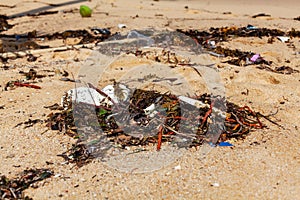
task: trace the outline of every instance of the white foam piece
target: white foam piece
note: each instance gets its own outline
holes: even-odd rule
[[[62,98],[62,106],[64,101],[67,95],[68,100],[72,99],[73,102],[82,103],[92,104],[93,105],[100,106],[100,103],[105,97],[97,92],[95,89],[86,87],[81,87],[73,89],[72,89],[67,92]]]
[[[80,88],[75,88],[68,91],[66,93],[61,99],[61,105],[65,108],[69,107],[63,103],[66,102],[66,99],[69,104],[71,100],[74,102],[80,103],[84,103],[99,106],[101,105],[101,103],[105,102],[111,105],[113,103],[104,96],[102,95],[94,89],[93,88],[83,87],[78,87]],[[101,90],[103,92],[111,98],[115,103],[119,103],[119,99],[115,94],[115,90],[113,85],[108,85]],[[119,87],[124,97],[123,100],[127,100],[129,96],[130,92],[130,88],[129,90],[125,85],[120,84]]]

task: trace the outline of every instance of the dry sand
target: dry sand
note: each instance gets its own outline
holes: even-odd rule
[[[212,57],[210,59],[220,65],[220,75],[225,86],[227,99],[240,105],[249,105],[255,110],[267,114],[278,110],[276,117],[284,130],[266,121],[267,129],[254,131],[243,141],[236,142],[234,148],[220,147],[214,148],[202,159],[197,152],[189,152],[169,165],[155,172],[138,174],[123,173],[107,166],[97,160],[78,169],[70,165],[64,165],[62,158],[55,155],[62,153],[75,142],[67,136],[51,131],[43,132],[48,129],[41,123],[26,129],[14,126],[29,119],[44,119],[50,111],[44,107],[58,102],[65,91],[74,87],[74,83],[59,81],[60,76],[48,77],[37,83],[43,89],[20,88],[3,92],[6,81],[23,78],[18,71],[28,71],[32,66],[36,66],[38,71],[59,69],[71,72],[76,76],[85,59],[89,57],[91,50],[82,48],[78,50],[42,53],[36,62],[27,62],[25,57],[9,61],[10,70],[0,70],[0,106],[4,104],[4,109],[0,109],[0,173],[11,177],[27,168],[40,168],[45,167],[53,169],[55,173],[62,176],[50,178],[41,183],[37,189],[30,188],[24,192],[35,199],[229,199],[299,199],[300,191],[300,143],[298,125],[300,119],[299,108],[300,91],[299,86],[300,74],[283,75],[257,69],[253,66],[241,67],[220,63],[219,59]],[[210,27],[233,26],[241,27],[250,24],[260,27],[275,28],[287,31],[293,28],[300,30],[300,22],[292,19],[299,16],[300,2],[295,0],[283,1],[240,1],[234,0],[226,1],[143,1],[107,0],[99,1],[83,2],[95,9],[92,18],[82,19],[77,11],[73,13],[62,13],[35,17],[23,16],[8,21],[15,26],[3,34],[19,34],[34,30],[41,34],[95,27],[110,27],[112,32],[119,31],[124,32],[134,29],[154,28],[159,29],[191,29],[206,30]],[[300,71],[300,38],[293,38],[294,50],[277,40],[272,44],[267,44],[267,38],[237,38],[223,44],[225,46],[259,53],[268,60],[272,60],[278,66],[287,65]],[[17,16],[21,13],[47,6],[47,3],[63,3],[59,0],[31,1],[12,0],[0,2],[0,15]],[[80,2],[50,9],[59,11],[77,8],[84,3]],[[263,12],[272,17],[251,18],[251,16]],[[63,45],[63,41],[54,41],[53,47]],[[125,23],[127,28],[120,30],[116,25]],[[54,163],[47,166],[46,161]],[[242,95],[246,90],[249,95]],[[232,14],[222,14],[229,11]],[[2,5],[13,6],[9,8]]]

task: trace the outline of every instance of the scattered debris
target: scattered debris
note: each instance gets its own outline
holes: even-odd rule
[[[24,195],[23,191],[28,188],[31,187],[37,188],[38,186],[36,183],[51,177],[52,175],[53,177],[53,173],[51,170],[47,169],[28,169],[30,170],[25,170],[17,177],[13,179],[9,179],[4,175],[3,174],[0,178],[0,198],[3,199],[22,199],[29,200],[33,199],[29,197]]]
[[[69,150],[60,156],[64,157],[69,163],[75,163],[80,166],[84,163],[89,162],[93,157],[82,139],[77,133],[78,127],[75,126],[74,115],[78,116],[77,123],[90,128],[80,128],[95,134],[98,132],[97,126],[89,126],[84,120],[97,113],[98,122],[100,127],[111,146],[114,146],[124,150],[131,146],[146,146],[151,143],[157,143],[157,149],[159,151],[164,142],[175,142],[180,147],[189,147],[202,145],[205,142],[209,142],[210,138],[206,135],[210,126],[217,126],[216,131],[220,131],[220,137],[216,139],[221,146],[230,146],[230,143],[220,143],[233,138],[243,138],[253,129],[260,129],[265,127],[260,120],[261,115],[251,110],[248,106],[240,107],[223,99],[224,98],[204,94],[198,97],[177,97],[171,94],[162,94],[156,91],[147,91],[138,89],[133,93],[131,98],[113,102],[115,104],[103,103],[103,98],[96,102],[90,102],[80,103],[76,100],[62,111],[48,115],[47,126],[53,130],[59,130],[72,137],[78,138],[78,142]],[[220,108],[225,103],[228,111],[224,112]],[[178,126],[183,120],[185,125],[181,125],[181,132],[178,132]],[[96,145],[102,141],[95,139],[93,143]],[[156,132],[152,127],[160,127]],[[122,122],[122,126],[118,125],[117,121]],[[224,119],[217,122],[215,118]],[[215,125],[211,124],[212,122],[221,124]],[[148,126],[150,129],[143,129]],[[92,94],[96,91],[92,90]],[[181,113],[185,113],[183,117]],[[102,91],[100,94],[102,98]],[[76,108],[74,111],[74,104]]]
[[[290,32],[286,32],[276,29],[259,28],[252,25],[248,25],[245,27],[238,28],[236,27],[226,27],[216,28],[210,27],[209,31],[205,31],[191,30],[185,31],[178,29],[178,31],[194,38],[200,44],[206,49],[208,49],[207,53],[218,58],[223,57],[231,57],[227,60],[222,60],[221,62],[239,66],[256,65],[258,64],[261,65],[256,68],[263,69],[277,73],[282,73],[282,72],[268,66],[272,66],[272,61],[267,61],[257,53],[242,51],[238,49],[233,49],[225,48],[217,44],[221,42],[227,41],[231,38],[238,37],[271,37],[268,39],[268,43],[273,43],[275,38],[277,38],[283,42],[289,41],[291,37],[300,37],[300,32],[292,28]],[[298,70],[288,69],[284,69],[288,72],[283,74],[297,73]]]
[[[300,16],[296,17],[293,19],[296,20],[300,21]]]

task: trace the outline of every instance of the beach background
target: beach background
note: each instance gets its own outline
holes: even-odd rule
[[[300,139],[299,134],[300,106],[300,73],[280,74],[258,69],[253,65],[242,67],[222,63],[220,59],[212,56],[210,58],[218,67],[222,81],[226,89],[226,99],[240,105],[248,105],[255,110],[267,114],[278,111],[274,118],[283,128],[264,120],[268,128],[252,132],[242,141],[236,141],[233,147],[215,147],[203,158],[199,158],[199,154],[192,150],[169,165],[155,172],[138,174],[120,172],[96,160],[80,168],[64,164],[64,160],[58,156],[73,144],[75,140],[65,135],[46,129],[45,124],[37,124],[32,127],[15,126],[30,119],[44,119],[51,112],[43,106],[59,103],[64,92],[74,87],[74,83],[59,81],[59,75],[44,78],[37,84],[43,88],[39,90],[21,87],[12,90],[4,91],[5,84],[9,81],[23,78],[19,71],[27,71],[34,66],[38,71],[47,70],[64,70],[77,75],[82,65],[91,54],[92,50],[85,48],[57,52],[41,52],[36,62],[28,62],[26,57],[8,60],[9,70],[0,69],[0,107],[0,174],[11,177],[27,168],[50,168],[55,172],[55,176],[38,184],[39,188],[28,188],[24,193],[34,199],[229,199],[298,199],[300,194]],[[34,29],[38,35],[72,30],[87,29],[93,27],[110,28],[111,33],[126,32],[130,30],[150,28],[160,30],[192,29],[207,30],[211,27],[244,27],[250,24],[262,28],[279,29],[283,31],[300,30],[300,22],[293,19],[299,16],[300,2],[296,0],[250,1],[227,0],[229,1],[188,1],[178,0],[170,1],[130,0],[74,1],[68,4],[62,0],[41,0],[29,1],[15,0],[5,1],[1,0],[0,5],[0,14],[13,17],[7,21],[14,26],[1,34],[26,34]],[[300,71],[300,38],[291,38],[292,48],[277,39],[270,45],[267,37],[257,38],[239,38],[222,43],[222,46],[261,54],[267,60],[272,61],[275,66],[287,66]],[[81,4],[90,6],[93,10],[92,18],[82,18],[78,10]],[[57,39],[48,44],[52,47],[76,44],[77,40],[67,40]],[[23,15],[29,13],[33,14],[43,11],[60,11],[52,15],[31,16]],[[252,16],[263,12],[271,16],[252,18]],[[4,48],[4,52],[15,51],[8,46]],[[117,24],[126,24],[125,28],[120,29]],[[67,4],[60,6],[52,6],[62,3]]]

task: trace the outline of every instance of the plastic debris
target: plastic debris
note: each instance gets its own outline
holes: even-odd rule
[[[158,113],[155,109],[155,104],[151,104],[151,105],[144,109],[145,114],[150,117],[152,118]]]
[[[260,54],[256,54],[254,55],[249,59],[253,62],[257,62],[260,58],[261,60],[261,58]]]
[[[91,28],[91,32],[92,30],[95,35],[101,34],[104,35],[111,35],[111,34],[110,30],[109,30],[105,28],[101,29],[103,28]]]
[[[247,25],[246,29],[249,30],[257,30],[259,28],[252,25],[248,24],[250,25]]]
[[[121,28],[126,28],[127,27],[126,24],[118,24],[118,28],[123,29]]]
[[[212,40],[208,40],[207,43],[208,47],[213,49],[216,48],[216,41]]]
[[[220,141],[219,146],[224,147],[228,147],[233,146],[231,143],[227,142],[221,142]]]
[[[287,43],[285,42],[289,42],[290,38],[291,37],[283,36],[277,36],[277,40],[278,39],[282,42]]]
[[[61,103],[64,108],[66,109],[70,106],[73,101],[77,103],[84,103],[97,106],[104,104],[112,105],[114,101],[114,103],[118,103],[120,100],[123,101],[127,100],[129,95],[130,91],[127,87],[121,84],[119,84],[115,86],[113,85],[108,85],[101,90],[104,94],[100,94],[100,92],[93,88],[85,87],[81,87],[69,90],[69,91],[65,93],[61,99]],[[107,98],[108,95],[109,98]]]
[[[68,106],[71,102],[72,101],[79,103],[79,102],[93,105],[98,106],[100,106],[100,103],[105,97],[97,92],[95,89],[86,87],[80,87],[78,88],[69,90],[69,91],[64,94],[61,100],[62,107],[63,106],[66,110],[68,107]]]

